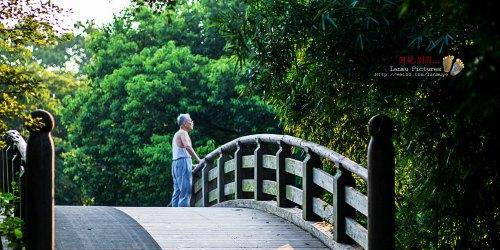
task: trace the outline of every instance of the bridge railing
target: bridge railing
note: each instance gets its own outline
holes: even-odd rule
[[[16,182],[20,190],[20,201],[15,206],[15,216],[23,219],[25,223],[25,230],[24,239],[27,250],[55,249],[54,234],[54,185],[55,153],[51,133],[55,125],[54,119],[51,114],[43,110],[37,110],[31,113],[34,123],[26,128],[30,133],[27,143],[22,137],[17,130],[9,130],[4,137],[7,146],[1,150],[0,179],[0,192],[7,192],[12,193],[13,189],[12,182]]]
[[[17,130],[10,130],[3,136],[3,140],[6,142],[6,146],[0,150],[1,151],[0,158],[0,192],[5,193],[13,193],[15,188],[13,185],[15,183],[18,188],[18,194],[22,197],[17,201],[15,201],[13,214],[17,217],[22,217],[21,212],[24,206],[24,197],[23,193],[24,181],[24,168],[26,161],[26,147],[27,145],[24,139]]]
[[[193,185],[192,206],[209,206],[233,199],[253,199],[258,201],[275,200],[278,207],[300,207],[302,211],[302,219],[308,221],[328,221],[332,227],[331,234],[335,242],[349,244],[356,243],[365,249],[394,249],[394,151],[391,140],[392,128],[391,120],[386,116],[381,115],[371,118],[368,128],[371,138],[368,148],[368,169],[319,144],[286,135],[260,134],[241,137],[223,145],[207,155],[193,171]],[[355,186],[354,175],[367,182],[367,196]],[[325,162],[332,162],[337,172],[333,175],[327,173],[323,167]],[[297,157],[293,152],[293,148],[302,150],[306,158]],[[329,193],[333,202],[325,202],[325,193]],[[357,217],[364,216],[367,227]]]

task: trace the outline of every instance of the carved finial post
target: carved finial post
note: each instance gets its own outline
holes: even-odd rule
[[[27,250],[46,250],[55,248],[54,237],[54,182],[55,154],[53,141],[51,136],[51,132],[55,125],[54,118],[49,112],[42,110],[36,110],[30,114],[35,119],[41,122],[41,126],[28,126],[30,134],[27,145],[26,174],[26,197],[27,203],[25,207],[26,211],[26,242]]]
[[[394,189],[395,175],[395,163],[394,148],[391,139],[393,131],[393,125],[391,119],[385,115],[377,115],[370,119],[368,129],[371,139],[369,144],[367,153],[368,157],[368,248],[371,250],[390,250],[395,249],[395,240],[394,236],[395,230],[395,193]]]

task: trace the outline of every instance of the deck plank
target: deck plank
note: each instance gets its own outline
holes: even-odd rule
[[[157,250],[161,249],[151,237],[138,223],[124,213],[112,207],[88,206],[55,206],[56,236],[56,250],[106,250],[110,249],[131,250]]]
[[[141,207],[116,207],[137,221],[156,241],[162,249],[305,249],[328,249],[325,245],[305,231],[281,218],[258,210],[243,208],[233,208],[217,207],[199,208],[195,207],[187,208]]]

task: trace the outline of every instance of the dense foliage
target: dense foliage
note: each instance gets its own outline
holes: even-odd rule
[[[378,113],[386,113],[395,120],[396,130],[394,140],[397,151],[396,185],[397,193],[397,248],[412,249],[489,249],[498,244],[496,229],[499,225],[499,208],[497,203],[498,153],[499,103],[500,91],[496,69],[499,57],[498,48],[499,43],[493,8],[463,1],[279,1],[259,0],[238,2],[232,5],[230,10],[219,14],[221,32],[228,40],[233,53],[252,63],[251,82],[247,89],[254,93],[263,93],[263,98],[276,108],[287,132],[328,146],[359,162],[365,162],[365,151],[368,138],[366,124],[369,118]],[[466,62],[466,70],[456,77],[439,77],[389,78],[375,77],[373,73],[387,71],[388,65],[398,65],[398,56],[423,55],[437,58],[438,62],[447,54],[452,54]]]
[[[8,247],[11,249],[22,249],[23,243],[23,232],[24,222],[20,218],[16,216],[16,210],[18,207],[20,196],[19,188],[17,183],[13,182],[13,188],[12,192],[4,192],[0,191],[0,216],[2,219],[0,222],[0,235],[4,236],[8,241]],[[0,247],[2,247],[2,242],[0,242]]]
[[[260,132],[277,132],[278,128],[271,109],[256,96],[241,96],[239,90],[244,80],[242,70],[236,67],[233,59],[223,56],[224,40],[210,29],[202,27],[204,6],[197,4],[177,8],[175,13],[156,14],[146,8],[131,10],[116,18],[113,23],[90,34],[86,46],[91,56],[85,72],[91,79],[90,85],[77,92],[75,96],[66,99],[62,117],[63,123],[67,127],[70,150],[64,154],[64,174],[75,182],[81,192],[80,197],[74,197],[72,202],[97,204],[146,206],[151,205],[167,205],[171,194],[171,137],[178,128],[175,122],[177,114],[189,112],[196,123],[192,136],[195,148],[202,156],[219,145],[241,135]]]
[[[85,40],[88,35],[96,29],[95,25],[91,20],[86,22],[78,22],[74,24],[73,31],[74,33],[69,36],[57,36],[53,44],[42,46],[35,46],[33,49],[33,57],[37,59],[42,66],[52,71],[64,72],[68,73],[71,72],[79,75],[83,75],[83,68],[87,63],[90,56],[88,51],[85,48]]]
[[[29,0],[13,1],[0,1],[0,47],[0,134],[3,134],[8,128],[8,124],[19,124],[19,120],[27,120],[29,112],[25,111],[33,108],[31,100],[37,97],[37,88],[46,89],[43,85],[50,73],[40,66],[32,57],[32,46],[44,46],[52,44],[56,41],[56,37],[59,36],[63,39],[68,36],[62,30],[58,31],[55,30],[58,21],[57,17],[64,11],[55,4]]]
[[[51,25],[51,13],[61,11],[54,5],[31,9],[28,15],[11,5],[0,13],[1,21],[7,18],[16,20],[13,26],[0,21],[0,133],[11,123],[16,128],[24,111],[39,107],[49,108],[63,124],[55,131],[57,151],[64,156],[58,159],[57,198],[58,204],[167,205],[171,192],[170,155],[172,134],[176,129],[175,116],[188,111],[196,122],[192,136],[196,150],[203,155],[229,139],[246,134],[280,131],[274,117],[275,111],[286,133],[325,145],[360,163],[366,164],[367,120],[375,114],[386,113],[395,120],[397,235],[397,249],[491,249],[499,245],[497,233],[500,209],[497,202],[499,105],[500,89],[498,83],[499,40],[494,4],[455,0],[395,1],[316,0],[186,1],[152,0],[133,0],[136,6],[116,17],[111,24],[98,29],[90,25],[82,26],[86,31],[84,36],[56,37]],[[390,78],[374,76],[392,65],[398,65],[402,56],[429,56],[439,61],[448,53],[463,60],[466,66],[459,76]],[[78,66],[78,78],[68,72],[48,71],[41,66],[62,70],[69,60]],[[15,197],[2,195],[1,199],[6,201]],[[3,232],[16,238],[15,231]]]
[[[62,30],[57,30],[58,19],[64,11],[56,5],[46,1],[18,0],[0,1],[0,134],[3,135],[7,129],[18,129],[23,134],[22,123],[29,124],[34,122],[29,118],[29,113],[38,108],[44,108],[56,114],[60,104],[60,99],[53,94],[68,92],[76,83],[73,75],[48,71],[33,57],[33,47],[43,47],[57,44],[58,40],[63,41],[71,37]],[[16,184],[13,191],[9,192],[0,191],[0,234],[8,239],[8,248],[13,249],[21,249],[23,240],[23,222],[14,212],[20,196],[18,188]],[[3,136],[0,136],[0,148],[4,148]]]

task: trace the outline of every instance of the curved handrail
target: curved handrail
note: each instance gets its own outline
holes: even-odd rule
[[[384,115],[379,115],[370,119],[368,130],[371,137],[367,152],[368,167],[365,168],[336,152],[318,144],[287,135],[259,134],[240,137],[222,145],[207,155],[193,171],[192,206],[211,206],[231,200],[238,202],[250,198],[257,202],[276,200],[275,205],[278,209],[293,207],[300,207],[303,221],[315,221],[322,220],[329,221],[332,228],[330,238],[337,243],[350,244],[354,241],[363,248],[373,250],[394,249],[394,150],[391,140],[393,127],[390,118]],[[328,159],[336,165],[336,173],[333,175],[324,171],[322,159]],[[366,181],[367,195],[357,189],[353,173]],[[300,147],[306,152],[306,159],[295,159],[291,147]],[[277,143],[279,148],[274,154],[267,145]],[[359,216],[366,216],[367,226],[357,220]],[[325,192],[330,194],[331,200],[325,201]],[[253,153],[249,153],[250,145],[255,146]],[[298,177],[301,181],[296,183]]]
[[[289,145],[299,147],[305,150],[308,148],[313,152],[322,157],[329,159],[337,165],[357,175],[366,181],[368,180],[368,173],[367,169],[346,157],[330,149],[318,144],[295,137],[287,135],[269,134],[257,134],[253,135],[250,135],[237,138],[219,147],[204,157],[201,163],[205,161],[212,162],[224,151],[229,151],[236,148],[238,142],[244,144],[255,143],[259,138],[262,142],[273,143],[278,143],[281,141]],[[199,164],[193,169],[193,173],[197,173],[204,164]]]

